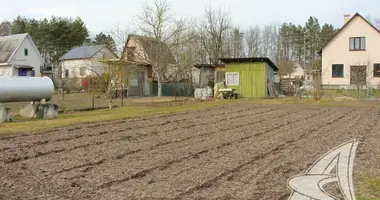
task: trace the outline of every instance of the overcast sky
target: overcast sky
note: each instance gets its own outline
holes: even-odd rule
[[[202,16],[205,6],[209,5],[216,6],[220,5],[230,10],[235,24],[242,28],[258,24],[263,25],[275,22],[291,22],[297,24],[304,24],[309,16],[314,16],[318,18],[321,24],[328,23],[338,27],[342,26],[343,20],[343,15],[347,13],[352,15],[358,12],[365,17],[369,15],[373,18],[380,17],[380,0],[319,0],[315,1],[301,0],[169,0],[175,13],[179,15],[186,16],[198,17]],[[11,21],[19,15],[40,19],[44,17],[57,16],[73,17],[78,16],[82,18],[86,24],[92,35],[101,31],[106,31],[112,29],[118,23],[123,26],[127,24],[140,12],[145,0],[66,0],[62,1],[50,0],[13,0],[1,2],[0,11],[0,21],[5,20]]]

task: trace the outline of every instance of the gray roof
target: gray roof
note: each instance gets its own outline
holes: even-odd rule
[[[59,60],[64,60],[81,59],[90,58],[93,56],[105,47],[105,45],[95,45],[91,46],[85,46],[77,47],[72,49],[61,57]]]
[[[7,36],[4,36],[0,37],[0,63],[8,63],[14,53],[21,44],[23,40],[27,37],[28,34],[26,33],[22,34],[19,34]]]

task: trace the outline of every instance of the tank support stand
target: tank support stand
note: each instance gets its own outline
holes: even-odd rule
[[[11,116],[11,109],[6,107],[4,107],[6,106],[0,103],[0,124],[4,123],[5,122],[10,122],[12,121]]]
[[[44,100],[40,101],[41,102],[35,101],[30,103],[21,108],[20,113],[21,116],[24,117],[28,118],[47,119],[52,119],[57,117],[58,113],[58,105],[49,102],[45,103]]]

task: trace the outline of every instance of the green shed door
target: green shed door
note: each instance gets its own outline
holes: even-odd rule
[[[262,98],[266,96],[265,89],[265,71],[262,72],[261,70],[259,71],[242,71],[242,77],[240,78],[241,90],[241,97],[252,98]]]

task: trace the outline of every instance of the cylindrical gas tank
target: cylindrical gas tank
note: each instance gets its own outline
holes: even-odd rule
[[[49,77],[28,77],[6,76],[0,76],[0,102],[20,102],[35,101],[39,101],[45,98],[48,102],[52,97],[54,93],[54,85],[52,81]]]

